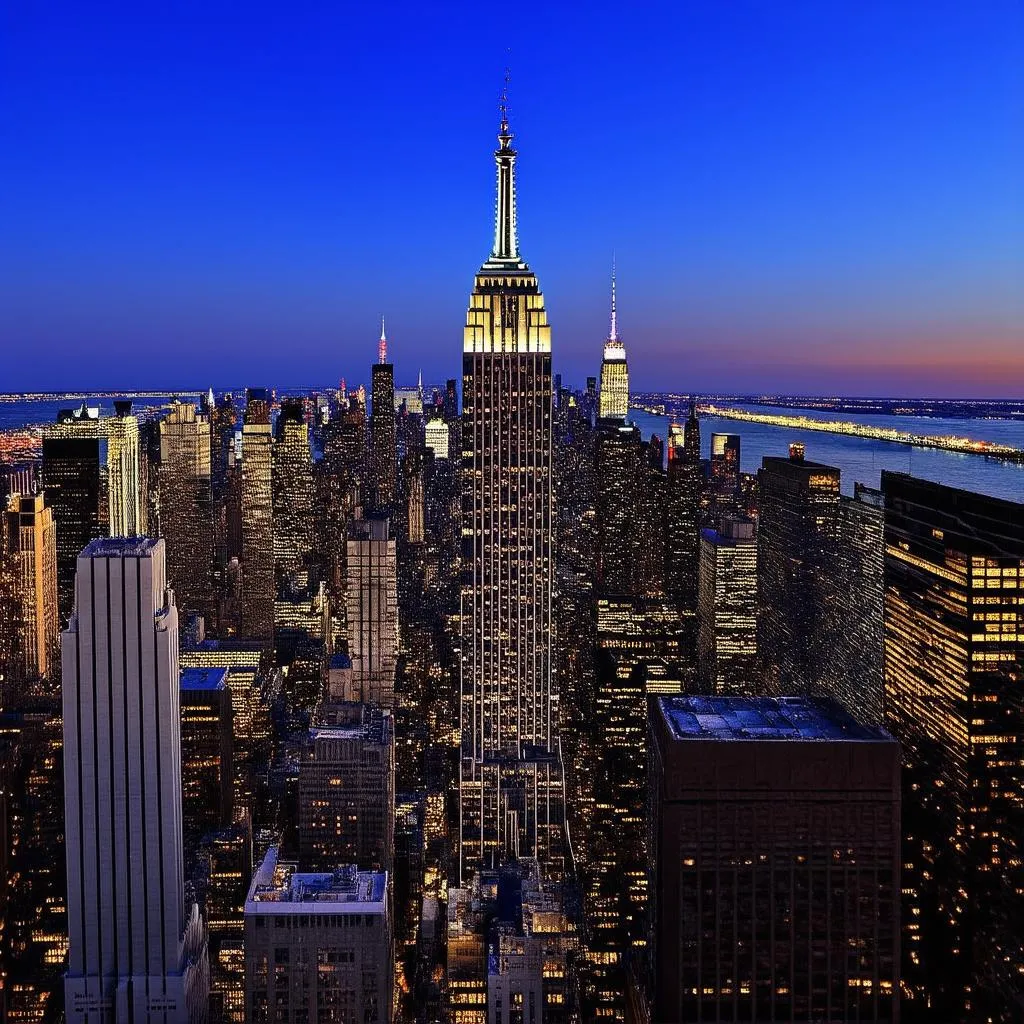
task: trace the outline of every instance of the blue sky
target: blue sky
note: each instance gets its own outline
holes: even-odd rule
[[[512,66],[511,113],[519,151],[520,246],[545,289],[557,369],[572,381],[596,372],[607,327],[608,274],[613,249],[618,262],[620,323],[636,388],[988,395],[1024,395],[1024,5],[1011,2],[562,4],[36,4],[15,0],[0,14],[0,301],[1,389],[319,384],[367,378],[384,310],[399,381],[457,376],[467,293],[492,240],[496,103],[506,62]]]

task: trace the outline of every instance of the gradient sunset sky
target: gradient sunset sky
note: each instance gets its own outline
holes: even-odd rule
[[[13,0],[0,15],[0,390],[290,385],[367,380],[383,310],[399,383],[460,375],[462,327],[472,276],[492,245],[496,102],[505,64],[512,67],[511,120],[516,137],[521,248],[546,293],[556,370],[575,383],[597,372],[607,328],[608,279],[613,249],[618,263],[619,318],[635,389],[1024,397],[1024,6],[1019,2],[746,2],[578,4],[32,3]]]

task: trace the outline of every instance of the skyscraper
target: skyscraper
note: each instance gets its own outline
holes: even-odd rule
[[[628,369],[624,344],[618,336],[617,328],[615,276],[613,268],[612,281],[610,329],[609,337],[605,343],[601,372],[601,379],[599,399],[599,418],[625,421],[629,411],[629,388]]]
[[[478,271],[468,308],[463,349],[463,548],[461,723],[461,877],[506,855],[536,856],[548,870],[561,870],[564,821],[557,727],[557,698],[552,689],[551,639],[553,563],[552,479],[553,464],[551,342],[544,301],[535,276],[520,255],[516,226],[515,151],[503,100],[498,138],[495,239],[491,255]]]
[[[362,868],[392,872],[394,856],[395,798],[395,761],[394,726],[391,714],[372,704],[345,705],[347,720],[319,724],[310,730],[299,771],[299,862],[305,871],[333,871],[343,864],[354,864]]]
[[[205,1020],[208,978],[204,929],[196,907],[185,919],[177,612],[166,578],[164,541],[140,538],[93,540],[78,558],[75,613],[63,635],[65,818],[68,888],[69,959],[65,987],[68,1022],[128,1020],[159,1022]]]
[[[274,567],[274,535],[272,489],[272,440],[270,414],[271,396],[265,389],[249,389],[247,396],[242,433],[241,540],[242,581],[241,630],[244,637],[271,641],[274,633],[274,600],[276,593]]]
[[[689,416],[682,432],[675,424],[669,438],[667,482],[666,541],[666,588],[668,593],[685,607],[692,609],[696,607],[703,479],[700,454],[700,429],[695,402],[691,402]]]
[[[597,587],[602,594],[624,596],[635,594],[645,581],[639,577],[638,558],[643,522],[642,495],[647,478],[646,467],[643,463],[643,446],[640,431],[636,426],[617,420],[599,420],[596,435],[596,483]]]
[[[800,452],[788,459],[765,457],[758,475],[760,516],[758,527],[758,655],[767,692],[778,695],[797,695],[815,692],[822,673],[822,660],[832,656],[826,641],[827,619],[825,595],[836,570],[833,561],[836,544],[840,481],[839,469],[805,460]]]
[[[314,469],[303,399],[285,399],[282,403],[276,426],[276,438],[273,450],[273,518],[275,574],[278,586],[298,587],[303,589],[308,582],[308,564],[313,545],[314,515]]]
[[[18,618],[21,634],[19,646],[22,662],[22,678],[53,677],[59,666],[59,630],[57,599],[57,578],[55,529],[51,509],[47,507],[44,493],[28,495],[11,494],[7,508],[7,553],[15,557],[17,565],[16,593],[20,611]]]
[[[1020,696],[1024,673],[1024,505],[975,494],[884,470],[881,481],[885,505],[885,679],[887,724],[903,745],[904,773],[903,860],[905,1021],[1019,1021],[1024,1003],[1024,959],[1021,940],[1024,917],[1024,843],[1020,815],[1021,764],[1024,757],[1024,706]]]
[[[115,417],[99,417],[99,409],[83,405],[78,409],[60,411],[57,423],[46,429],[43,440],[42,482],[52,509],[56,530],[59,605],[61,619],[66,620],[72,609],[78,553],[93,539],[105,536],[129,537],[141,534],[145,505],[141,489],[140,450],[138,420],[130,414],[131,402],[118,401]]]
[[[712,487],[717,495],[728,498],[736,495],[739,491],[740,479],[740,461],[741,439],[739,434],[713,433],[711,437],[710,456],[710,474]]]
[[[666,1022],[898,1021],[899,1015],[900,782],[898,744],[880,728],[862,726],[834,703],[812,699],[680,696],[659,698],[651,704],[652,757],[650,763],[653,1021]]]
[[[353,691],[356,699],[366,703],[376,703],[386,708],[394,708],[394,687],[398,648],[397,568],[396,541],[391,537],[388,518],[375,517],[352,521],[347,544],[347,577],[346,604],[349,645],[353,674]]]
[[[214,601],[213,570],[215,553],[214,516],[211,465],[211,428],[208,416],[197,412],[194,404],[177,401],[172,402],[170,414],[159,423],[160,445],[160,526],[166,545],[168,580],[179,608],[200,612],[210,619],[215,608]]]
[[[724,516],[717,529],[702,530],[699,570],[697,672],[699,690],[704,693],[723,695],[748,695],[760,692],[760,680],[756,655],[757,587],[757,542],[754,522],[743,517]]]
[[[382,317],[382,322],[378,361],[372,368],[371,449],[371,501],[373,509],[382,514],[393,513],[397,490],[397,448],[396,421],[394,403],[394,376],[393,365],[387,361],[387,341]]]

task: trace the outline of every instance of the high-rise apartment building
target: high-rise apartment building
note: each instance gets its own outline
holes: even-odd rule
[[[355,519],[350,526],[346,560],[347,566],[346,614],[350,658],[352,662],[353,697],[361,702],[378,704],[386,708],[394,708],[394,688],[398,649],[398,596],[396,542],[390,535],[390,524],[388,518]]]
[[[544,300],[533,272],[520,256],[516,227],[515,152],[504,103],[495,156],[497,167],[497,205],[493,251],[476,276],[468,308],[463,345],[463,549],[460,802],[461,806],[460,877],[509,856],[536,856],[548,872],[563,870],[564,811],[558,741],[558,702],[552,686],[553,470],[551,341]]]
[[[56,532],[51,509],[47,506],[44,494],[11,494],[7,506],[6,554],[14,559],[14,586],[18,608],[17,625],[19,633],[20,676],[24,679],[53,678],[59,670],[59,632],[57,588]]]
[[[181,1022],[205,1019],[208,977],[204,928],[196,907],[185,917],[177,610],[167,584],[163,540],[111,538],[92,541],[78,558],[75,612],[62,638],[66,849],[67,856],[69,956],[64,990],[68,1022],[122,1021]]]
[[[160,450],[159,492],[160,528],[166,544],[168,580],[179,608],[201,613],[213,622],[215,608],[214,573],[215,548],[211,448],[211,427],[209,417],[197,411],[194,405],[175,400],[168,415],[159,424]]]
[[[651,706],[652,751],[650,780],[652,887],[651,971],[652,1019],[660,1022],[739,1021],[899,1021],[900,746],[880,728],[862,726],[834,703],[812,699],[678,696],[658,698]]]
[[[273,449],[273,519],[275,576],[279,586],[304,588],[308,581],[309,562],[313,547],[314,517],[314,468],[303,399],[283,400],[276,427],[276,438]]]
[[[822,674],[822,661],[832,656],[826,638],[828,624],[826,596],[835,573],[834,554],[837,542],[840,471],[836,468],[804,460],[802,452],[788,459],[764,457],[759,474],[758,570],[759,604],[757,639],[758,655],[767,692],[782,696],[815,693]]]
[[[615,276],[613,270],[612,283],[610,332],[605,344],[602,364],[598,414],[600,419],[612,419],[624,422],[629,413],[629,386],[628,369],[624,344],[618,336],[616,306]]]
[[[382,514],[393,513],[397,494],[397,429],[395,411],[394,366],[387,361],[387,342],[382,318],[382,326],[378,362],[372,366],[372,401],[370,425],[371,441],[371,508]]]
[[[278,861],[278,849],[272,846],[254,875],[245,908],[245,1019],[252,1024],[306,1024],[310,1019],[360,1022],[364,1024],[389,1024],[392,1018],[393,984],[393,942],[386,872],[361,871],[350,865],[325,873],[299,872],[294,864]]]
[[[887,725],[902,743],[904,760],[903,889],[905,1021],[1019,1021],[1024,1003],[1022,924],[1024,920],[1024,840],[1020,825],[1021,764],[1024,757],[1024,709],[1020,697],[1024,668],[1024,505],[966,492],[902,474],[882,471],[885,510],[885,697]]]
[[[61,621],[66,621],[72,609],[78,553],[93,539],[105,536],[128,537],[140,535],[144,528],[145,503],[141,486],[139,427],[137,419],[130,414],[131,402],[115,402],[116,416],[100,418],[99,409],[83,405],[78,409],[61,411],[57,423],[46,429],[43,440],[42,482],[56,527],[58,594]]]
[[[716,529],[704,529],[702,533],[699,565],[697,671],[698,687],[701,693],[721,695],[755,695],[761,690],[757,658],[757,543],[755,522],[744,517],[724,516]]]
[[[270,640],[274,634],[274,600],[276,593],[274,566],[274,531],[272,489],[273,445],[270,414],[271,396],[265,389],[248,390],[242,433],[241,503],[241,569],[242,575],[241,630],[243,636],[251,639]]]
[[[351,719],[312,727],[299,771],[299,863],[305,871],[332,871],[342,864],[354,864],[364,869],[392,872],[395,817],[395,761],[394,728],[391,714],[373,705],[349,705]]]
[[[740,487],[740,463],[741,441],[740,435],[727,433],[713,433],[711,437],[710,454],[710,484],[716,498],[728,500],[738,495]]]

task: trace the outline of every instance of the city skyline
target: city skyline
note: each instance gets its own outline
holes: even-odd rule
[[[489,32],[490,12],[450,31],[415,11],[387,28],[367,11],[342,27],[336,16],[300,10],[283,26],[266,11],[241,26],[215,7],[203,19],[134,12],[86,21],[71,7],[56,29],[23,12],[13,26],[18,45],[7,67],[5,192],[11,196],[8,269],[0,312],[15,349],[7,374],[9,388],[136,387],[155,383],[135,350],[173,345],[180,355],[160,386],[229,382],[240,374],[288,384],[360,376],[372,355],[376,319],[385,309],[400,377],[450,377],[457,358],[457,323],[488,206],[482,149],[490,129],[503,64],[512,63],[511,121],[535,157],[520,188],[528,212],[520,227],[545,277],[560,340],[555,372],[582,382],[606,337],[607,267],[614,248],[635,388],[829,392],[997,397],[1024,391],[1016,344],[1024,308],[1020,139],[1009,130],[1020,95],[1020,11],[1009,3],[930,18],[913,5],[890,12],[767,12],[753,5],[730,13],[652,8],[579,23],[557,8],[548,13],[545,33]],[[416,276],[396,289],[395,254],[429,252]],[[405,157],[412,147],[418,152],[414,188]],[[38,352],[56,356],[40,380]],[[609,61],[619,74],[594,74]]]

